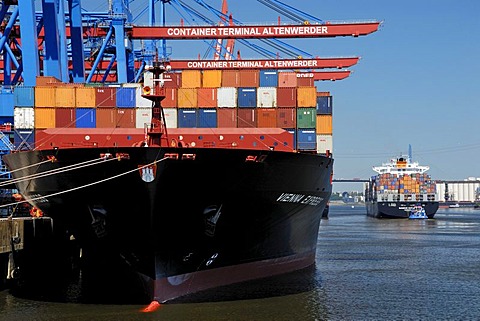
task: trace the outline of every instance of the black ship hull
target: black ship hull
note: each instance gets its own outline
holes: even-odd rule
[[[66,237],[74,237],[82,250],[83,277],[94,280],[93,284],[101,288],[105,279],[113,280],[107,285],[114,291],[132,292],[134,287],[148,300],[163,302],[214,287],[281,274],[305,268],[314,263],[320,219],[331,194],[330,177],[333,163],[332,159],[316,155],[269,151],[203,148],[160,148],[126,147],[114,148],[61,149],[13,153],[3,157],[15,179],[42,173],[34,178],[17,182],[18,189],[31,203],[53,219],[56,229],[61,228]]]
[[[421,205],[425,210],[426,214],[429,219],[433,218],[437,211],[439,207],[439,202],[393,202],[385,201],[381,202],[371,201],[366,202],[367,215],[372,217],[379,218],[408,218],[412,209],[416,205]]]

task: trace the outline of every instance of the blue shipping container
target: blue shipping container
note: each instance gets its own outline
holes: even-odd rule
[[[216,128],[217,126],[217,113],[216,109],[205,109],[201,108],[203,109],[198,109],[197,116],[197,127],[202,128]]]
[[[18,86],[14,88],[14,102],[15,106],[20,107],[34,107],[35,97],[34,87]]]
[[[314,128],[312,129],[298,129],[297,134],[297,148],[300,150],[316,150],[316,129]]]
[[[116,93],[116,101],[117,107],[122,108],[134,108],[136,105],[136,88],[122,87],[118,87]]]
[[[13,93],[1,92],[0,95],[0,117],[13,117],[14,113],[14,97]]]
[[[257,106],[257,95],[256,88],[238,88],[238,107],[245,108],[253,108]]]
[[[189,108],[181,108],[179,109],[178,110],[178,128],[196,128],[197,120],[197,109]]]
[[[278,71],[274,70],[260,70],[259,85],[261,87],[277,87],[278,85]]]
[[[76,115],[76,128],[95,128],[96,126],[96,109],[92,108],[77,108],[75,109]]]
[[[35,141],[34,136],[34,131],[29,129],[15,129],[14,134],[14,145],[17,151],[18,150],[29,150],[34,149],[34,145]]]
[[[319,96],[317,97],[316,108],[317,114],[324,114],[331,115],[332,113],[332,96]]]
[[[0,125],[2,125],[7,123],[14,124],[14,116],[0,116]]]

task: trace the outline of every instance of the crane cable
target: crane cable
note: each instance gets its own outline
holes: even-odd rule
[[[309,53],[294,47],[284,42],[277,39],[257,39],[265,44],[270,46],[286,54],[294,57],[303,56],[307,56],[314,57]],[[237,39],[238,42],[250,48],[250,49],[267,58],[272,58],[277,57],[275,53],[271,51],[254,44],[248,40],[242,39]],[[215,25],[215,22],[204,16],[199,13],[190,6],[187,5],[180,0],[175,0],[180,6],[184,6],[196,14],[203,20],[208,24]],[[219,18],[226,17],[225,15],[216,9],[211,6],[200,0],[194,0],[200,5],[207,9],[216,14]],[[245,24],[239,21],[240,20],[233,19],[233,22],[237,25],[243,25]],[[296,50],[300,53],[298,54],[292,50]]]
[[[116,158],[107,159],[103,158],[99,158],[97,159],[89,160],[87,161],[62,167],[34,174],[29,175],[14,179],[12,179],[6,182],[0,183],[0,187],[8,184],[17,183],[30,180],[48,176],[61,173],[78,169],[85,167],[91,166],[106,162],[108,161],[117,160]],[[33,165],[27,166],[28,167],[34,166],[39,164],[38,163]],[[18,169],[14,171],[18,171],[22,169]],[[52,162],[50,159],[48,162]]]
[[[56,196],[74,191],[92,186],[111,180],[115,179],[120,177],[137,171],[141,169],[146,168],[162,161],[170,158],[167,157],[161,158],[163,159],[156,160],[150,163],[116,175],[100,180],[72,188],[66,190],[45,195],[27,199],[25,200],[11,203],[0,205],[0,208],[2,208],[10,206],[14,206],[20,204],[38,200],[41,199],[45,199],[51,197]]]

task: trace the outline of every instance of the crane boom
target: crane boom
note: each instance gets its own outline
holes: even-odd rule
[[[233,69],[310,69],[337,68],[345,68],[350,67],[358,63],[359,57],[348,57],[346,58],[325,58],[303,59],[287,59],[271,60],[267,59],[257,60],[231,60],[227,61],[223,60],[173,60],[168,62],[172,70],[182,70],[191,69],[195,70],[210,69],[220,69],[224,70]],[[111,61],[101,61],[97,67],[101,70],[105,70]],[[92,70],[92,63],[85,60],[85,70]],[[338,76],[346,71],[329,71],[334,73]],[[134,68],[140,68],[142,62],[137,61]],[[4,61],[0,60],[0,69],[4,68]],[[111,67],[116,70],[116,62]],[[42,58],[39,65],[43,66],[43,60]],[[72,60],[67,63],[71,66]]]
[[[360,57],[347,57],[343,58],[319,58],[297,59],[283,59],[239,60],[173,60],[169,62],[169,64],[172,70],[178,70],[195,69],[199,70],[214,69],[219,69],[223,70],[232,69],[311,69],[334,68],[345,68],[355,65],[358,61]]]
[[[211,26],[132,26],[132,39],[166,39],[170,40],[189,39],[211,39],[232,38],[236,39],[259,38],[296,38],[300,37],[304,38],[323,37],[351,36],[355,37],[372,33],[378,30],[380,22],[366,22],[362,23],[332,23],[305,25],[283,25],[261,26],[257,25]]]

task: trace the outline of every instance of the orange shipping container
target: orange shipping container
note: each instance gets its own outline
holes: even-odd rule
[[[34,117],[35,121],[35,129],[55,128],[55,108],[51,107],[47,107],[45,108],[41,108],[35,109]]]
[[[200,70],[184,70],[182,73],[182,88],[197,88],[202,87],[202,75]]]
[[[91,87],[79,87],[75,88],[76,93],[75,94],[75,106],[78,107],[83,107],[92,108],[96,107],[95,102],[96,104],[96,93],[95,88]]]
[[[212,88],[217,88],[222,86],[222,70],[204,70],[203,73],[202,86],[207,88],[211,87]]]
[[[277,119],[276,116],[276,109],[272,108],[257,108],[257,127],[260,128],[276,128]]]
[[[165,88],[165,97],[161,102],[162,107],[167,108],[177,108],[177,93],[178,89],[171,87],[173,88]]]
[[[115,123],[116,115],[116,108],[97,108],[96,111],[96,127],[99,128],[115,128],[116,126],[116,121]]]
[[[239,71],[235,70],[224,70],[222,73],[222,87],[240,87],[240,84]]]
[[[35,88],[35,107],[54,107],[55,105],[55,87],[49,86],[38,86],[36,87]]]
[[[36,79],[36,86],[50,86],[54,84],[59,83],[62,81],[52,76],[37,76]]]
[[[217,108],[217,127],[220,128],[236,128],[237,126],[237,109],[235,108]]]
[[[257,70],[240,70],[239,73],[240,83],[240,87],[258,87],[259,85],[259,71]]]
[[[278,75],[278,87],[297,87],[297,76],[295,72],[279,72]]]
[[[75,107],[76,98],[75,97],[75,90],[76,88],[72,86],[62,86],[60,87],[55,87],[55,107]]]
[[[316,107],[316,96],[317,98],[316,91],[316,87],[301,87],[297,88],[297,107]]]
[[[197,93],[197,103],[199,108],[216,108],[217,106],[217,88],[198,88]]]
[[[316,124],[316,130],[317,134],[326,134],[331,135],[332,133],[332,115],[317,115]]]
[[[177,104],[178,108],[194,108],[198,107],[198,95],[197,88],[179,88],[177,94]]]
[[[136,113],[135,109],[131,108],[117,108],[116,111],[116,127],[119,128],[136,128]]]

